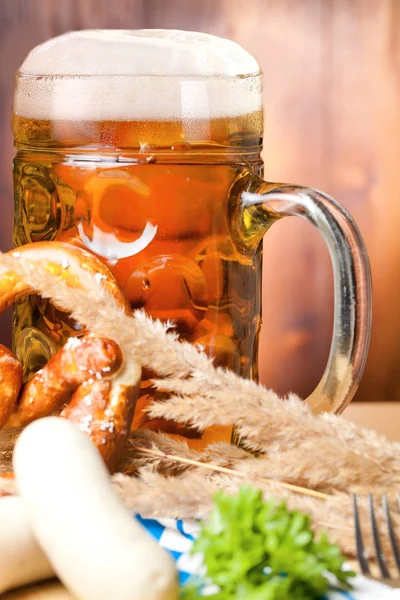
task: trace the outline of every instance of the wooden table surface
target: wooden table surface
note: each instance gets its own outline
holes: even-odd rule
[[[400,442],[400,402],[352,402],[345,411],[344,416],[358,425],[364,427],[375,430],[383,434],[391,440]]]

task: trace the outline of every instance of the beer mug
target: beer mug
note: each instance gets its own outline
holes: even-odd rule
[[[371,312],[370,272],[364,244],[353,220],[341,205],[322,192],[298,186],[269,183],[262,180],[262,75],[255,59],[234,42],[202,33],[163,30],[109,31],[94,30],[66,33],[33,49],[17,73],[13,125],[17,153],[14,162],[15,188],[14,246],[45,240],[67,241],[92,251],[114,274],[133,309],[143,309],[154,318],[173,323],[180,337],[202,347],[217,365],[227,367],[243,377],[258,380],[257,362],[261,315],[262,241],[270,226],[283,217],[294,215],[307,220],[320,231],[328,247],[333,264],[335,305],[332,345],[327,367],[317,388],[306,401],[317,410],[342,411],[351,400],[363,372],[370,336]],[[42,366],[68,337],[81,335],[80,327],[42,298],[33,296],[20,299],[15,306],[14,347],[27,376]],[[155,396],[149,376],[145,374],[133,424],[190,436],[173,423],[147,421],[142,410]],[[205,441],[227,439],[229,432],[216,429],[203,435]]]

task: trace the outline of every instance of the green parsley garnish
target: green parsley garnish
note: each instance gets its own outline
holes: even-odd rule
[[[261,491],[244,485],[234,498],[219,491],[214,498],[214,507],[208,523],[202,524],[200,535],[194,543],[192,553],[203,552],[206,571],[204,579],[194,579],[182,589],[182,598],[186,600],[205,597],[211,600],[307,600],[320,599],[328,590],[329,584],[328,577],[336,579],[338,586],[349,588],[349,578],[355,576],[353,572],[343,570],[344,558],[338,546],[330,543],[325,532],[317,540],[311,528],[311,517],[296,510],[290,511],[284,502],[264,501]]]

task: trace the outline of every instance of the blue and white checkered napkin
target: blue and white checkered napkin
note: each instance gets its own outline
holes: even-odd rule
[[[202,559],[200,555],[189,555],[192,544],[200,529],[196,522],[170,519],[164,519],[156,520],[143,518],[137,515],[138,520],[159,543],[163,547],[169,551],[175,561],[178,570],[180,585],[184,584],[193,573],[202,573]],[[354,580],[354,589],[351,593],[332,590],[327,600],[400,600],[400,589],[392,589],[360,576]]]

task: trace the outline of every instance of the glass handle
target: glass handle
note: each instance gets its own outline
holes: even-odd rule
[[[354,221],[347,211],[336,201],[327,195],[318,191],[298,186],[286,185],[278,186],[264,183],[255,192],[249,191],[242,193],[242,235],[248,245],[258,245],[267,228],[276,220],[286,216],[298,216],[308,221],[318,229],[325,241],[332,261],[334,280],[334,315],[333,334],[328,362],[324,373],[317,387],[306,400],[315,412],[326,411],[341,413],[350,402],[357,388],[364,370],[369,346],[371,328],[372,306],[371,276],[367,252],[361,235]],[[249,190],[255,189],[254,181]]]

